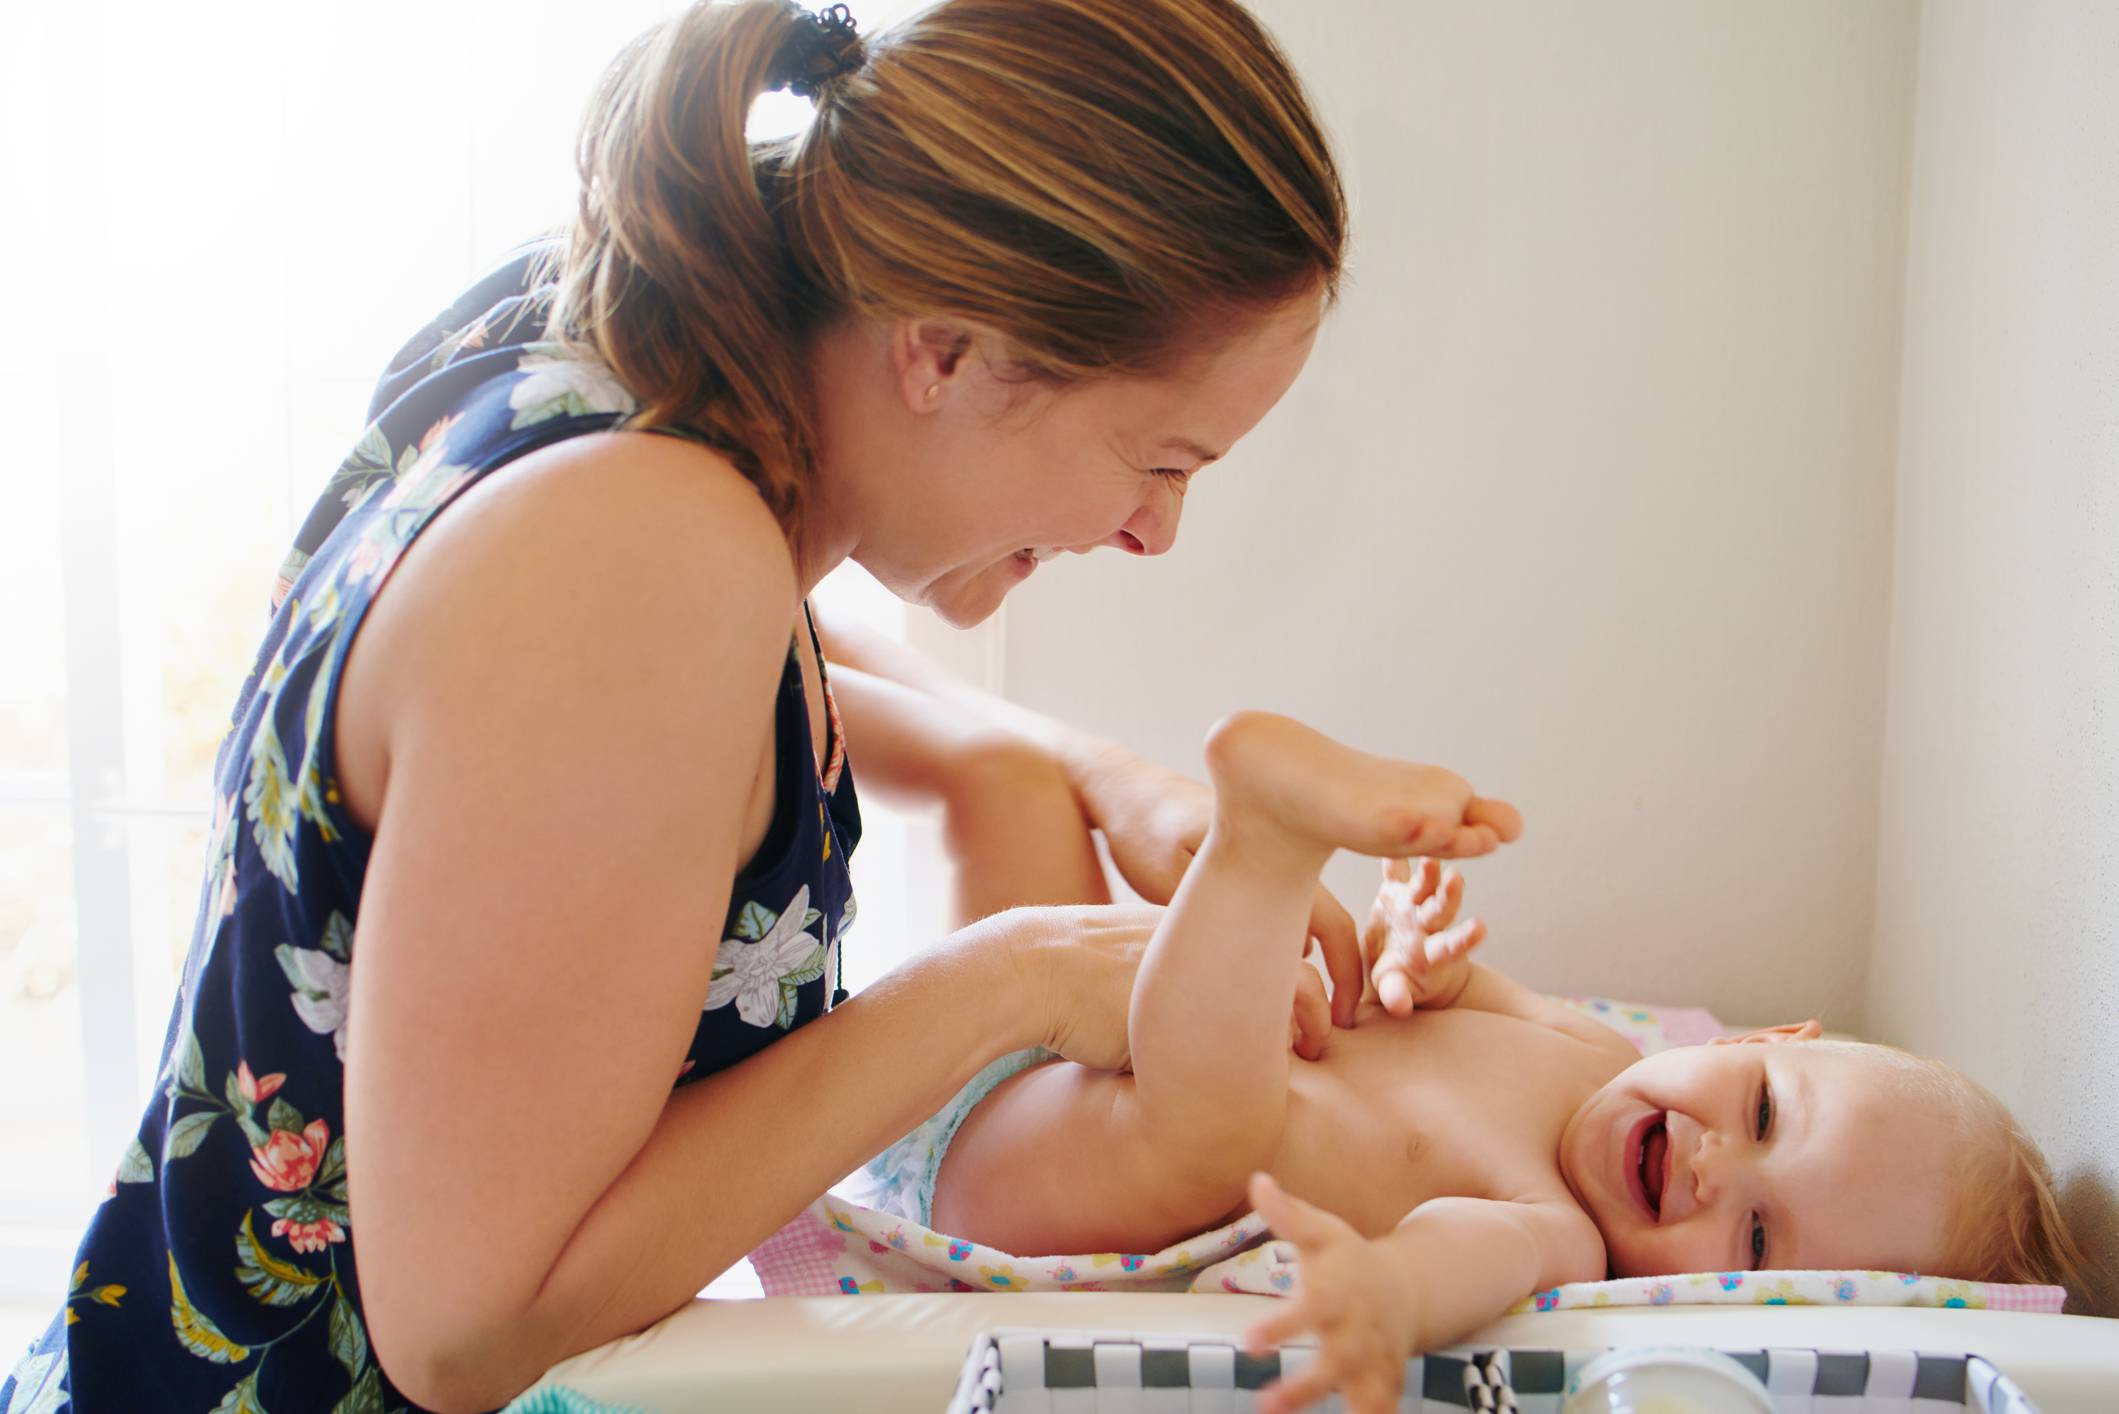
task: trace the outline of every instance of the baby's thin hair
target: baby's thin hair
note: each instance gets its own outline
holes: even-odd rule
[[[2084,1290],[2086,1260],[2061,1214],[2054,1180],[2044,1156],[2000,1098],[1946,1063],[1879,1043],[1819,1042],[1813,1044],[1858,1051],[1889,1064],[1911,1093],[1943,1102],[1957,1118],[1960,1159],[1944,1235],[1944,1275],[1967,1280],[2055,1285],[2077,1294]]]

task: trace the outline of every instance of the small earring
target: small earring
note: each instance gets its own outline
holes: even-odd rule
[[[930,402],[938,398],[941,391],[939,383],[929,385],[925,393],[925,398]]]

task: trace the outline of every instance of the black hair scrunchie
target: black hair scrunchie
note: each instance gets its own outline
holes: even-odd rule
[[[856,23],[846,3],[838,3],[801,17],[782,52],[780,70],[787,76],[775,86],[816,102],[827,83],[860,67],[864,56]]]

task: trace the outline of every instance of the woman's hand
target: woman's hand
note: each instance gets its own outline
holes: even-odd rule
[[[1389,1245],[1366,1239],[1340,1218],[1286,1193],[1263,1172],[1252,1177],[1249,1200],[1277,1237],[1293,1242],[1300,1254],[1296,1295],[1247,1334],[1247,1345],[1255,1352],[1303,1334],[1316,1336],[1315,1358],[1261,1393],[1258,1408],[1270,1414],[1299,1410],[1337,1390],[1351,1414],[1388,1414],[1397,1408],[1406,1366],[1416,1344],[1417,1315],[1414,1285]]]
[[[1382,881],[1363,938],[1363,952],[1380,1002],[1393,1016],[1409,1016],[1415,1008],[1438,1009],[1454,1005],[1473,975],[1470,954],[1486,936],[1485,924],[1476,918],[1457,919],[1463,896],[1463,879],[1455,868],[1442,866],[1434,858],[1384,860]]]
[[[1207,786],[1111,745],[1100,749],[1094,769],[1081,772],[1078,784],[1083,807],[1092,824],[1103,833],[1114,864],[1133,891],[1152,903],[1167,904],[1205,838],[1212,817],[1213,793]],[[1328,1019],[1336,1026],[1350,1027],[1362,993],[1363,957],[1352,917],[1322,883],[1318,884],[1312,906],[1308,933],[1321,948],[1332,985]],[[1298,1043],[1297,1051],[1314,1060],[1314,1054]]]
[[[1005,949],[1014,962],[1019,996],[1026,1008],[1025,1044],[1041,1046],[1077,1063],[1103,1070],[1129,1070],[1128,1018],[1135,975],[1164,908],[1160,905],[1114,904],[1026,907],[1002,911],[964,929],[955,937],[978,949],[990,945]],[[1291,1046],[1306,1059],[1316,1059],[1322,1052],[1331,1022],[1320,978],[1306,966],[1294,997],[1290,1022]]]

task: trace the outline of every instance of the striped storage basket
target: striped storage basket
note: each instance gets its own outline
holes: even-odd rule
[[[1021,1330],[999,1330],[979,1335],[965,1364],[948,1414],[1238,1414],[1252,1409],[1257,1391],[1311,1356],[1304,1347],[1287,1347],[1260,1357],[1248,1356],[1225,1335]],[[1929,1414],[1969,1410],[1984,1414],[2037,1414],[2036,1408],[2009,1378],[1977,1355],[1889,1350],[1722,1350],[1762,1379],[1782,1414]],[[1468,1348],[1434,1353],[1410,1361],[1399,1414],[1456,1414],[1460,1411],[1514,1408],[1524,1414],[1558,1414],[1570,1378],[1605,1349]]]

